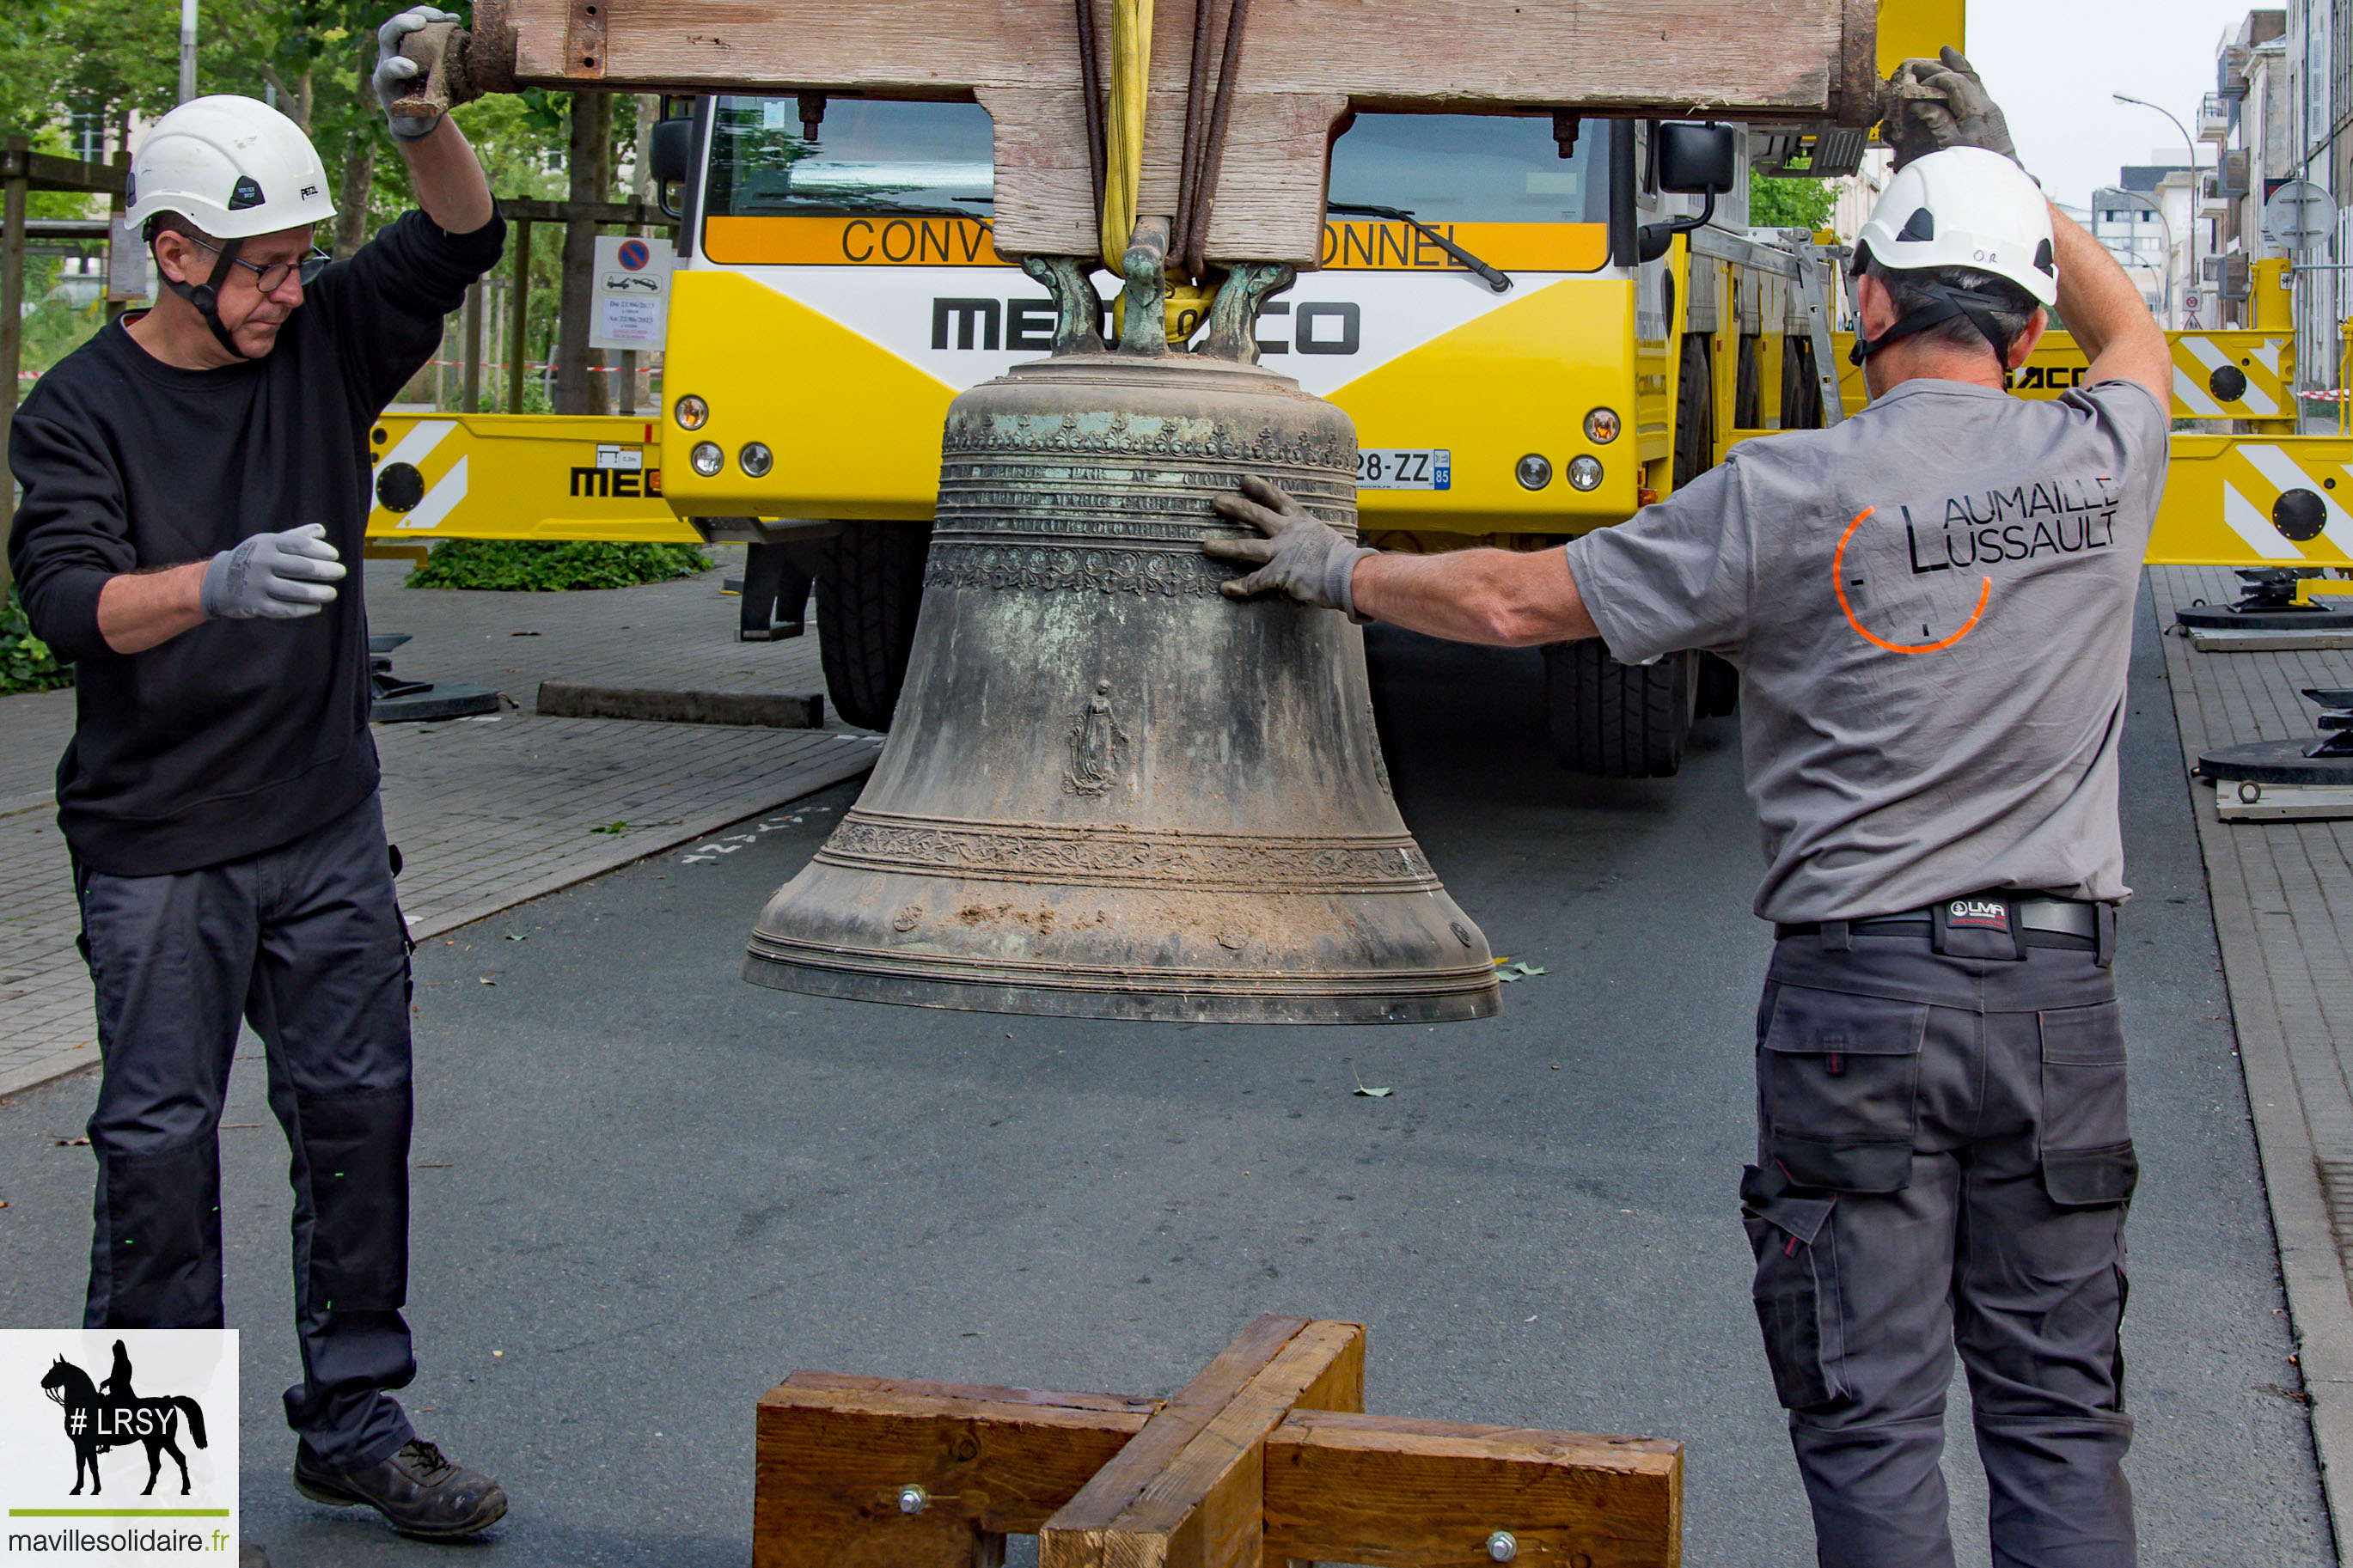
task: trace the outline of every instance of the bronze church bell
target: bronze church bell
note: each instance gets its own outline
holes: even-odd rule
[[[984,1010],[1124,1019],[1354,1023],[1454,1020],[1492,1015],[1497,994],[1488,942],[1444,890],[1397,812],[1375,734],[1360,630],[1341,616],[1275,597],[1236,603],[1218,592],[1233,570],[1199,553],[1205,535],[1233,531],[1208,504],[1248,473],[1273,479],[1335,527],[1355,534],[1356,437],[1345,414],[1258,365],[1249,324],[1288,268],[1237,268],[1213,305],[1205,353],[1167,353],[1160,340],[1158,272],[1130,257],[1125,335],[1113,352],[1093,336],[1093,293],[1076,262],[1032,258],[1062,308],[1057,353],[963,394],[946,416],[941,487],[913,657],[889,738],[860,798],[807,868],[769,900],[751,936],[746,979],[817,995]]]

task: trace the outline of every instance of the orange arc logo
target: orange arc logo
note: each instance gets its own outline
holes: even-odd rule
[[[1860,524],[1873,514],[1875,507],[1865,507],[1849,525],[1833,554],[1833,584],[1839,603],[1849,622],[1857,634],[1875,647],[1895,653],[1912,655],[1936,651],[1952,647],[1968,635],[1980,621],[1990,597],[1991,579],[1984,577],[1978,603],[1968,621],[1957,631],[1936,642],[1916,646],[1901,645],[1878,637],[1863,626],[1854,613],[1845,593],[1842,564],[1844,550]]]

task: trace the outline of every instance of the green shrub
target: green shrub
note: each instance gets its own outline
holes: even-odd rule
[[[437,544],[425,563],[410,572],[404,582],[407,587],[521,591],[550,591],[615,588],[670,580],[708,570],[712,563],[697,546],[670,544],[450,540]]]
[[[0,600],[0,694],[44,690],[73,684],[72,666],[59,662],[47,644],[33,635],[13,583]]]

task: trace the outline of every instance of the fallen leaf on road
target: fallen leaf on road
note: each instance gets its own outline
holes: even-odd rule
[[[611,824],[589,828],[590,833],[617,836],[627,831],[629,825],[625,821],[617,821]]]
[[[1352,1066],[1352,1077],[1356,1077],[1356,1085],[1352,1095],[1371,1098],[1384,1098],[1391,1096],[1395,1090],[1389,1087],[1367,1087],[1363,1084],[1360,1078]]]
[[[86,1136],[54,1140],[53,1144],[58,1147],[71,1147],[89,1146],[90,1140]]]
[[[495,980],[487,976],[480,978],[479,983],[485,985],[496,985]]]
[[[1545,975],[1549,971],[1544,967],[1506,959],[1496,959],[1497,981],[1509,984],[1524,978]]]
[[[522,942],[528,940],[527,934],[507,933],[505,939],[512,942]]]

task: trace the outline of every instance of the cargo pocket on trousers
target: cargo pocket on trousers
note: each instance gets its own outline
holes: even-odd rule
[[[1779,984],[1761,1023],[1757,1071],[1767,1154],[1797,1186],[1878,1194],[1901,1190],[1909,1184],[1920,1059],[1928,1013],[1926,1005]]]
[[[1778,1173],[1745,1166],[1741,1188],[1743,1220],[1757,1262],[1753,1290],[1754,1302],[1780,1404],[1790,1410],[1818,1409],[1847,1393],[1838,1371],[1842,1356],[1841,1310],[1834,1242],[1829,1223],[1835,1201],[1833,1197],[1793,1194]]]
[[[2126,1056],[2117,1003],[2105,1002],[2088,1006],[2044,1011],[2039,1014],[2042,1052],[2042,1167],[2046,1192],[2053,1202],[2069,1207],[2127,1203],[2137,1185],[2137,1162],[2129,1131],[2126,1087]]]

